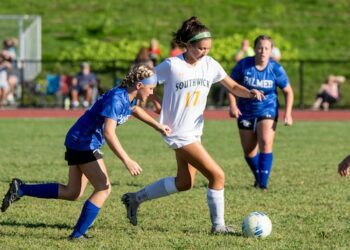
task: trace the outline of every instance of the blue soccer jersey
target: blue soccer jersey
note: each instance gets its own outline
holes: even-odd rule
[[[261,117],[278,117],[278,107],[279,105],[277,97],[277,87],[284,89],[289,83],[289,79],[283,67],[271,59],[265,68],[260,71],[255,66],[254,57],[247,57],[238,62],[236,66],[232,69],[231,76],[234,80],[248,89],[256,89],[262,91],[266,98],[262,101],[254,99],[238,98],[237,105],[242,114],[242,119],[253,119]]]
[[[109,118],[115,120],[119,126],[120,125],[127,121],[132,112],[132,107],[136,105],[137,100],[135,99],[130,103],[127,90],[126,88],[118,88],[116,87],[107,92],[96,101],[94,105],[81,116],[68,132],[65,141],[65,146],[71,149],[81,151],[94,150],[101,147],[104,143],[103,131],[105,118]]]

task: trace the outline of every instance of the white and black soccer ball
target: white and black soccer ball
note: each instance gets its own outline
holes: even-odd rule
[[[272,231],[272,223],[270,219],[265,213],[259,212],[253,212],[244,217],[244,219],[242,225],[242,230],[243,234],[245,237],[264,238],[270,235]]]

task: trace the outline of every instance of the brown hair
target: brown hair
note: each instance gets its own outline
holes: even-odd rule
[[[267,35],[260,35],[255,39],[254,44],[254,48],[256,48],[258,43],[263,40],[267,40],[271,42],[271,48],[275,47],[274,46],[274,45],[273,41],[271,37]]]
[[[180,47],[186,47],[186,45],[190,39],[199,33],[209,31],[209,30],[206,26],[202,24],[196,16],[192,16],[192,17],[184,21],[180,29],[173,33],[173,41]],[[193,43],[197,41],[194,41],[190,43]]]
[[[120,86],[123,87],[130,87],[134,86],[135,83],[151,76],[155,74],[153,70],[149,66],[143,65],[137,65],[133,67],[132,68],[126,75],[122,81]]]

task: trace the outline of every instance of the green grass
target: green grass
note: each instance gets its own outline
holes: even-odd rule
[[[339,177],[336,172],[337,164],[348,152],[348,143],[350,139],[347,122],[296,122],[293,127],[287,128],[279,125],[275,145],[275,157],[269,191],[264,193],[252,188],[252,178],[242,156],[236,125],[234,121],[206,121],[203,142],[207,149],[225,171],[226,175],[225,197],[226,205],[225,215],[227,224],[235,224],[239,231],[242,218],[251,211],[265,211],[273,222],[273,234],[264,240],[249,239],[239,236],[226,237],[209,235],[210,225],[206,199],[206,180],[199,173],[193,190],[157,200],[144,203],[139,212],[139,226],[133,227],[126,221],[124,208],[120,201],[120,197],[124,192],[137,190],[145,185],[162,177],[175,175],[176,171],[174,153],[166,147],[159,135],[150,128],[133,119],[117,129],[117,134],[126,150],[143,168],[142,176],[131,177],[119,161],[106,146],[104,149],[106,162],[113,187],[112,193],[102,210],[94,226],[88,233],[95,237],[87,242],[72,243],[65,240],[80,213],[84,201],[92,190],[89,186],[84,198],[76,202],[37,199],[25,197],[0,216],[0,245],[8,249],[51,249],[56,248],[69,249],[263,249],[345,249],[348,245],[349,225],[349,181]],[[74,121],[73,119],[2,119],[0,123],[0,135],[2,146],[0,161],[0,195],[4,194],[8,187],[8,182],[15,176],[32,183],[54,181],[65,183],[67,176],[67,167],[63,159],[64,151],[63,143],[65,134]]]

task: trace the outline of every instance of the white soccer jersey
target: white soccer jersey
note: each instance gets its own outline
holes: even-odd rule
[[[165,60],[155,68],[159,82],[164,84],[164,90],[160,120],[161,123],[169,126],[172,130],[171,136],[185,137],[190,135],[193,136],[201,136],[204,123],[203,114],[206,104],[208,94],[212,84],[219,82],[225,78],[227,74],[218,62],[209,56],[202,57],[195,65],[188,64],[184,59],[183,54],[176,57],[172,57]]]

